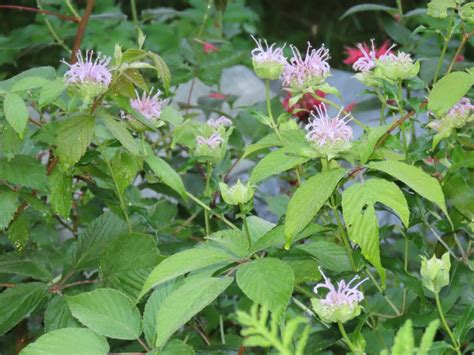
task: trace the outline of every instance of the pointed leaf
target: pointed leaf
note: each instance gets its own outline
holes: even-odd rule
[[[166,161],[158,157],[153,155],[149,155],[145,160],[151,169],[164,183],[175,191],[185,199],[187,198],[186,191],[184,185],[180,176]]]
[[[9,91],[5,96],[3,104],[3,108],[6,119],[10,125],[18,134],[22,138],[25,130],[27,126],[29,116],[28,109],[25,103],[22,98],[18,95]]]

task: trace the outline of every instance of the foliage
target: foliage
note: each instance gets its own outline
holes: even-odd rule
[[[87,24],[87,8],[76,8],[72,1],[38,1],[36,20],[0,39],[3,46],[17,49],[0,53],[0,65],[10,66],[19,50],[43,55],[42,48],[50,46],[55,68],[31,60],[31,68],[0,82],[0,348],[8,354],[145,353],[156,354],[245,353],[313,354],[331,352],[419,354],[473,351],[474,335],[472,238],[474,209],[473,166],[472,62],[460,56],[473,44],[472,2],[431,0],[424,8],[405,11],[401,0],[385,4],[359,4],[347,10],[338,23],[357,22],[365,12],[378,13],[397,48],[378,57],[369,49],[366,66],[354,76],[366,86],[353,94],[365,97],[353,110],[344,99],[346,93],[331,80],[323,48],[310,54],[302,69],[286,62],[291,50],[278,51],[277,66],[271,54],[257,63],[259,76],[272,63],[272,72],[304,81],[273,96],[268,79],[262,84],[255,75],[253,85],[261,84],[262,97],[244,104],[223,79],[223,70],[241,63],[251,67],[251,35],[259,17],[246,1],[192,0],[185,9],[162,8],[133,11],[131,21],[126,19],[118,2],[98,0]],[[307,122],[300,122],[304,108],[283,110],[279,95],[290,93],[289,107],[308,96],[320,103]],[[103,55],[82,50],[83,59],[70,51],[74,45],[102,51]],[[211,86],[211,93],[195,98],[196,84]],[[377,111],[378,123],[367,119],[367,110]],[[82,36],[78,21],[86,28]]]

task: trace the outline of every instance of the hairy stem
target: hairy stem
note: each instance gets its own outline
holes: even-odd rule
[[[213,211],[212,209],[198,198],[189,192],[186,192],[187,196],[201,207],[220,220],[231,228],[236,230],[240,229],[222,215]]]

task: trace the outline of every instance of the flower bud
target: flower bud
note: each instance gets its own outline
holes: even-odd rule
[[[408,79],[416,76],[420,69],[420,65],[419,61],[414,63],[410,55],[406,53],[399,51],[397,55],[393,54],[389,54],[384,56],[377,61],[377,65],[375,69],[375,75],[384,79],[391,81],[395,81]]]
[[[281,75],[284,69],[286,63],[286,59],[283,55],[283,47],[272,48],[276,45],[273,43],[270,47],[266,41],[265,42],[266,49],[262,44],[262,41],[256,39],[252,36],[258,47],[252,50],[252,62],[254,70],[257,76],[262,79],[274,80],[278,79]]]
[[[440,260],[434,254],[431,259],[426,259],[423,255],[422,257],[421,268],[420,273],[422,278],[422,282],[423,286],[435,293],[439,293],[440,290],[445,286],[449,284],[450,258],[449,254],[447,251]]]
[[[212,163],[216,163],[223,159],[225,154],[226,146],[226,140],[221,136],[220,132],[215,132],[207,138],[203,136],[197,136],[196,139],[195,155],[199,158],[200,161],[206,161]]]
[[[246,203],[251,200],[254,194],[253,188],[251,187],[249,183],[243,185],[239,179],[236,184],[231,187],[224,183],[218,183],[221,191],[221,195],[223,199],[227,204],[234,205],[241,205]]]

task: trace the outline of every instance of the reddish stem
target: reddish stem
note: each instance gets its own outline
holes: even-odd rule
[[[23,11],[35,12],[43,14],[48,15],[54,16],[61,19],[65,21],[69,21],[79,23],[80,19],[73,17],[60,14],[44,10],[41,10],[33,7],[29,7],[16,5],[0,5],[0,10],[1,8],[8,9],[13,9]]]
[[[88,21],[93,9],[95,4],[95,0],[88,0],[87,3],[86,8],[83,15],[80,20],[78,30],[77,30],[73,45],[70,61],[71,64],[74,64],[77,60],[77,53],[80,48],[80,46],[86,27]]]

